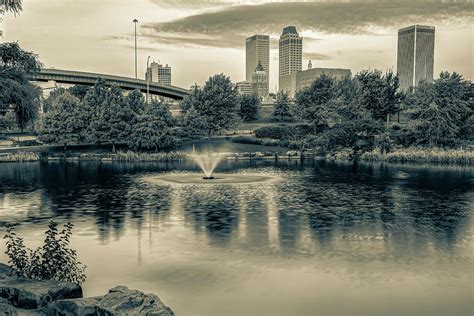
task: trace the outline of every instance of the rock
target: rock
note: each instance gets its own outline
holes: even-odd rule
[[[286,156],[290,157],[297,156],[298,156],[298,152],[293,150],[292,151],[288,151],[286,152]]]
[[[0,264],[0,297],[5,299],[14,307],[25,309],[36,309],[43,308],[52,301],[59,299],[72,298],[82,298],[82,290],[81,286],[73,283],[50,280],[34,280],[15,277],[9,267],[2,264]]]
[[[174,312],[168,307],[164,305],[160,299],[155,294],[146,294],[137,290],[131,290],[123,286],[117,286],[109,291],[109,293],[104,296],[90,298],[76,299],[69,299],[59,300],[51,304],[43,313],[48,316],[65,315],[135,315],[160,316],[175,316]]]

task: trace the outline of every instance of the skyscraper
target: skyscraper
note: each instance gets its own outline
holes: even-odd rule
[[[146,77],[147,79],[149,75],[150,77],[150,81],[155,82],[166,85],[171,85],[171,67],[166,64],[166,66],[164,66],[155,62],[152,62],[146,73]]]
[[[302,70],[302,45],[303,39],[299,35],[297,31],[295,26],[288,26],[283,29],[283,31],[279,41],[279,77],[280,91],[281,89],[282,78],[284,82],[284,77],[291,74]]]
[[[262,99],[264,99],[268,97],[268,92],[269,94],[268,87],[269,86],[268,79],[268,75],[266,71],[264,69],[261,63],[259,62],[252,76],[252,92],[256,95]]]
[[[246,39],[246,81],[250,82],[252,81],[252,77],[259,62],[260,62],[265,72],[269,75],[270,71],[270,41],[268,35],[255,35]]]
[[[408,90],[418,85],[421,80],[433,81],[434,57],[435,33],[435,27],[430,26],[415,25],[398,30],[397,72],[399,76],[400,84],[400,89],[404,90]]]

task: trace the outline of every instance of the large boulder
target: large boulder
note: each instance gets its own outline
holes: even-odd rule
[[[54,300],[73,298],[81,298],[83,294],[81,286],[73,283],[50,280],[34,280],[16,277],[8,266],[0,263],[0,297],[5,299],[14,307],[25,309],[39,309],[44,307]]]
[[[131,290],[123,286],[117,286],[109,291],[109,293],[103,296],[79,299],[69,299],[59,300],[51,304],[43,313],[46,315],[56,316],[57,315],[85,315],[89,316],[96,315],[135,315],[158,316],[175,316],[174,312],[168,307],[164,305],[160,299],[155,294],[146,294],[137,290]]]

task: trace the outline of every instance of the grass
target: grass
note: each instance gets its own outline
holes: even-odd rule
[[[40,157],[37,153],[20,151],[19,152],[13,153],[9,153],[5,155],[0,155],[0,162],[24,162],[39,161]]]
[[[378,149],[361,155],[360,159],[364,160],[373,161],[403,162],[420,163],[458,164],[465,165],[474,165],[474,150],[454,149],[426,148],[403,148],[391,152],[387,154],[382,155]]]
[[[112,160],[121,161],[155,161],[164,162],[181,161],[186,158],[186,154],[182,152],[167,152],[149,153],[143,152],[123,151],[119,151],[115,154],[110,155]]]

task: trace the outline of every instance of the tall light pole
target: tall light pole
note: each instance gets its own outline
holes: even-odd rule
[[[137,68],[137,26],[138,20],[136,19],[134,19],[133,22],[135,26],[135,78],[138,79]]]
[[[146,102],[148,106],[149,104],[149,83],[151,79],[151,71],[148,70],[150,70],[149,65],[150,55],[149,57],[148,55],[146,72],[147,76],[146,80],[147,82],[147,87]]]

